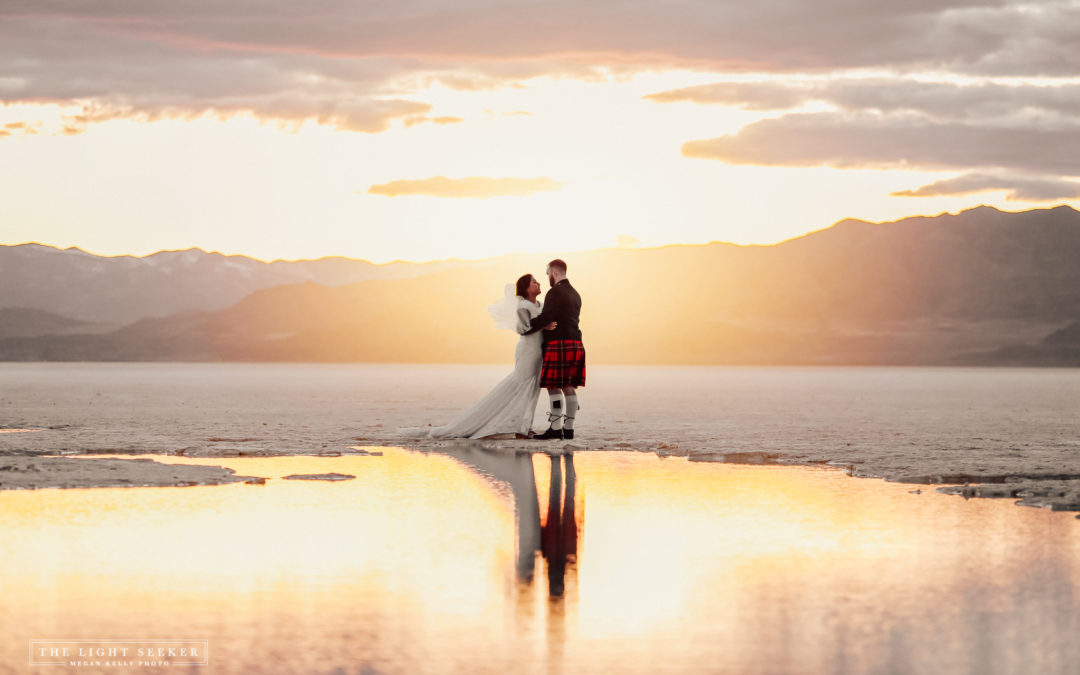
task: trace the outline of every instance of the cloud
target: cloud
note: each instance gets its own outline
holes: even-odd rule
[[[810,102],[822,102],[848,111],[916,112],[937,119],[979,119],[1030,116],[1036,111],[1066,118],[1080,116],[1080,84],[1045,85],[988,83],[964,84],[918,81],[900,77],[865,79],[845,78],[821,80],[776,80],[760,82],[722,82],[655,93],[644,98],[660,103],[681,102],[730,105],[753,110],[780,110],[796,108]]]
[[[524,110],[502,111],[498,111],[488,108],[483,111],[488,115],[493,117],[499,115],[506,117],[532,117],[534,113]]]
[[[811,87],[794,83],[762,82],[725,82],[688,87],[646,95],[645,99],[660,103],[689,102],[700,104],[722,104],[754,110],[778,110],[795,108],[812,99]]]
[[[712,139],[686,142],[681,149],[685,157],[719,160],[731,164],[801,167],[820,166],[843,168],[965,169],[983,167],[1043,174],[1080,175],[1080,127],[1074,124],[1014,126],[959,122],[936,122],[917,115],[887,115],[828,113],[788,115],[747,125],[737,133]]]
[[[250,114],[263,119],[273,119],[285,122],[302,123],[310,120],[339,130],[370,133],[378,133],[389,128],[393,120],[429,112],[433,107],[425,103],[396,99],[387,100],[372,98],[292,98],[283,96],[250,101],[245,103],[226,101],[217,102],[205,101],[201,106],[187,105],[182,102],[145,102],[141,104],[84,104],[81,113],[63,117],[69,126],[83,133],[90,124],[117,119],[135,119],[143,121],[155,121],[163,119],[193,119],[210,114],[222,117]]]
[[[1010,201],[1052,201],[1074,199],[1080,199],[1080,182],[1060,179],[1055,177],[1033,177],[1022,175],[1010,175],[971,173],[956,177],[942,180],[911,190],[894,192],[890,196],[903,197],[923,197],[958,196],[991,191],[1007,191],[1006,199]]]
[[[418,124],[431,123],[438,125],[446,125],[450,124],[463,123],[465,120],[459,117],[447,116],[432,117],[428,116],[416,116],[404,118],[404,124],[407,129]]]
[[[12,21],[73,22],[99,33],[135,35],[144,40],[187,50],[307,54],[337,59],[368,58],[375,55],[437,61],[540,59],[563,55],[603,56],[612,63],[656,60],[703,63],[716,67],[760,70],[908,66],[1014,74],[1076,73],[1079,56],[1070,47],[1080,11],[1070,0],[1044,0],[1034,3],[1011,0],[912,0],[908,2],[857,2],[853,0],[773,0],[749,4],[692,0],[674,6],[664,3],[629,3],[624,0],[593,0],[587,3],[556,3],[528,0],[494,6],[489,0],[403,0],[373,4],[339,0],[325,0],[311,7],[291,0],[264,0],[254,5],[233,0],[197,3],[148,3],[141,0],[102,0],[92,3],[70,0],[6,0],[2,14]]]
[[[294,123],[311,120],[343,130],[373,133],[388,129],[393,120],[432,111],[430,104],[403,99],[388,81],[410,71],[414,64],[379,58],[340,61],[305,53],[276,53],[272,50],[254,49],[248,52],[183,43],[146,32],[148,26],[138,22],[98,21],[68,17],[35,16],[10,19],[0,14],[0,67],[13,73],[0,93],[0,103],[49,103],[82,107],[82,113],[67,120],[70,126],[85,129],[87,125],[112,119],[129,118],[151,121],[168,118],[190,119],[209,114],[226,117],[242,114]]]
[[[292,4],[268,1],[255,12],[229,0],[184,12],[122,0],[110,0],[88,9],[75,3],[54,2],[46,6],[15,1],[0,8],[0,103],[56,104],[83,108],[83,113],[69,123],[84,130],[89,124],[121,118],[151,121],[246,114],[295,124],[310,120],[344,130],[374,133],[388,129],[393,121],[430,113],[430,104],[409,100],[402,93],[435,82],[462,88],[491,88],[510,85],[516,80],[557,72],[587,79],[601,76],[601,68],[569,60],[484,60],[463,50],[461,62],[414,53],[412,49],[380,48],[350,36],[348,49],[335,46],[350,24],[379,23],[366,7],[361,13],[352,4],[331,2],[325,12],[298,12]],[[411,35],[407,16],[395,28],[403,37]],[[433,124],[452,123],[451,116],[433,116]]]
[[[354,101],[335,102],[307,108],[302,105],[294,107],[298,118],[314,117],[320,124],[328,124],[340,130],[344,130],[374,133],[386,130],[393,119],[430,111],[432,106],[414,101],[392,100],[359,99]],[[279,112],[282,107],[275,107]]]
[[[683,156],[721,160],[728,163],[799,167],[945,169],[974,172],[960,177],[901,192],[892,196],[943,196],[995,190],[1008,190],[1008,199],[1038,201],[1075,197],[1076,185],[1059,177],[1080,175],[1080,124],[1080,85],[1073,83],[1047,85],[992,82],[964,83],[916,80],[900,76],[871,78],[781,78],[750,82],[721,82],[655,93],[645,98],[659,103],[680,102],[730,105],[755,110],[790,110],[809,104],[826,104],[834,111],[818,113],[796,112],[751,124],[732,135],[683,144]]]
[[[449,198],[487,198],[505,196],[528,196],[536,193],[560,190],[563,184],[546,177],[534,178],[507,178],[473,177],[457,179],[439,176],[431,178],[418,180],[399,180],[370,187],[368,193],[393,197],[409,195],[418,195]]]
[[[287,0],[180,3],[137,0],[6,0],[0,10],[0,101],[92,102],[153,117],[244,110],[263,116],[293,120],[310,107],[313,119],[340,102],[361,107],[365,101],[399,99],[401,78],[426,78],[464,89],[494,88],[544,74],[603,79],[612,71],[676,66],[721,71],[762,72],[821,72],[857,68],[915,70],[992,75],[1074,75],[1080,71],[1080,51],[1074,48],[1080,21],[1080,5],[1070,0],[912,0],[908,2],[857,2],[853,0],[775,0],[747,3],[688,0],[674,8],[668,3],[628,3],[623,0],[555,3],[527,0],[495,6],[488,0],[403,0],[373,4],[342,0],[324,0],[314,5]],[[340,128],[385,129],[385,117],[347,119]]]

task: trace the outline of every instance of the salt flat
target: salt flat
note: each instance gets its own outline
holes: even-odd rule
[[[1073,369],[611,367],[594,366],[581,396],[578,431],[570,449],[642,451],[703,461],[834,465],[855,474],[923,484],[966,483],[985,485],[964,494],[1025,498],[1028,504],[1080,509],[1080,371]],[[361,453],[378,446],[449,447],[466,441],[405,441],[394,433],[400,427],[444,423],[480,397],[508,371],[508,366],[276,364],[198,364],[0,363],[0,426],[33,432],[0,434],[0,454],[148,453],[197,457]],[[486,442],[489,447],[553,449],[567,444],[501,440]],[[533,429],[544,429],[545,400],[542,396]]]

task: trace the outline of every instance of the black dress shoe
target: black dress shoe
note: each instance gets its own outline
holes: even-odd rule
[[[564,438],[564,434],[563,430],[557,430],[550,428],[541,434],[533,436],[533,440],[543,440],[562,439]]]
[[[563,439],[570,440],[574,439],[574,429],[562,429]]]

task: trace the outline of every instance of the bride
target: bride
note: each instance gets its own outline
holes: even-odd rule
[[[541,306],[537,299],[542,288],[539,283],[530,273],[518,278],[514,289],[507,285],[506,297],[487,308],[499,328],[513,329],[521,335],[515,350],[514,370],[475,405],[446,425],[435,427],[406,428],[398,430],[400,435],[413,438],[465,438],[476,439],[505,434],[513,434],[521,439],[528,436],[540,390],[538,385],[542,356],[542,336],[540,331],[531,328],[530,321],[541,313]],[[551,322],[543,330],[555,329],[557,323]]]

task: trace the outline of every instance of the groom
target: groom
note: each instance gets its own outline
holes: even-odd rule
[[[541,328],[554,321],[557,325],[554,330],[545,330],[543,334],[544,351],[539,386],[547,389],[550,400],[550,428],[534,439],[574,439],[574,423],[578,408],[576,388],[585,386],[586,369],[585,356],[579,324],[581,298],[566,277],[567,265],[562,259],[555,259],[549,263],[546,270],[551,288],[546,295],[542,312],[530,322],[533,329]]]

